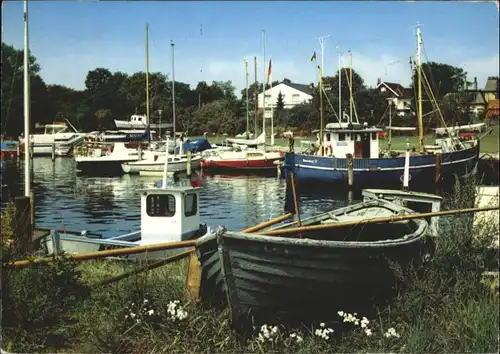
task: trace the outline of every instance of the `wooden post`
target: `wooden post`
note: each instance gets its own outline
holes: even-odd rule
[[[29,146],[28,147],[29,151],[29,155],[32,160],[34,153],[34,143],[35,142],[31,141]]]
[[[15,201],[15,216],[14,220],[15,242],[16,248],[19,253],[23,254],[31,252],[32,236],[32,227],[30,217],[30,198],[23,196],[21,197],[16,197],[14,201]]]
[[[351,154],[346,154],[347,162],[347,166],[348,174],[347,172],[348,182],[348,198],[349,202],[351,202],[353,198],[353,155]]]
[[[440,186],[441,176],[440,172],[441,168],[441,154],[442,153],[438,152],[436,154],[436,161],[435,176],[435,180],[436,194],[439,195],[440,195]]]
[[[31,225],[34,233],[35,223],[35,202],[34,191],[35,190],[31,189],[29,199],[30,197],[30,215]]]
[[[142,160],[142,144],[143,143],[139,142],[138,149],[138,159],[141,160]],[[168,145],[167,148],[168,150]]]
[[[198,301],[200,297],[201,282],[202,276],[202,268],[200,263],[196,255],[196,252],[193,248],[189,256],[188,273],[187,272],[186,286],[187,296],[189,300],[194,301]]]
[[[51,158],[53,162],[55,159],[55,147],[56,147],[55,143],[56,142],[52,143],[52,151]]]
[[[20,152],[20,143],[19,138],[17,144],[16,148],[17,152],[17,156],[16,156],[19,161],[21,155]]]
[[[297,220],[297,224],[300,228],[301,224],[302,226],[301,222],[299,210],[298,201],[296,193],[295,183],[294,176],[293,168],[290,172],[290,178],[292,190],[292,196],[293,194],[295,212]]]
[[[53,254],[55,255],[59,255],[60,253],[60,236],[58,231],[56,230],[51,230],[50,233],[52,243],[53,247]]]
[[[186,173],[189,178],[191,175],[191,151],[187,151],[186,154],[187,165],[186,168],[187,168]]]

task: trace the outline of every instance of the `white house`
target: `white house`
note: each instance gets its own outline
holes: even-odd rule
[[[411,114],[411,110],[410,106],[412,98],[415,94],[411,88],[406,88],[401,85],[396,83],[384,82],[379,79],[377,83],[377,89],[387,98],[388,104],[392,101],[396,109],[398,116],[403,116]]]
[[[265,118],[271,118],[272,112],[276,107],[278,98],[280,91],[283,99],[284,108],[290,109],[299,104],[312,102],[311,101],[313,97],[314,86],[313,84],[307,85],[303,84],[293,83],[285,79],[285,80],[272,88],[265,91]],[[258,106],[261,110],[263,107],[263,93],[258,93]]]

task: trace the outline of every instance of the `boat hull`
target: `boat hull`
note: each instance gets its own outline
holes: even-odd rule
[[[424,229],[420,228],[419,233],[399,242],[394,241],[377,244],[354,242],[337,242],[308,239],[294,239],[278,237],[264,237],[257,235],[228,232],[218,236],[219,255],[222,265],[222,273],[227,289],[227,297],[232,313],[232,321],[236,328],[243,329],[250,324],[257,325],[273,323],[286,324],[295,324],[318,320],[325,321],[335,319],[337,311],[355,312],[369,315],[375,305],[384,303],[395,295],[396,278],[388,260],[395,262],[404,267],[411,262],[421,259]],[[384,232],[401,232],[401,230],[387,230]]]
[[[277,170],[277,163],[283,159],[283,157],[276,157],[278,158],[264,159],[253,159],[255,160],[236,159],[232,160],[228,159],[221,159],[217,160],[213,159],[206,159],[201,162],[201,166],[205,169],[223,171],[270,171]]]
[[[97,159],[92,160],[90,159],[77,161],[76,167],[81,173],[91,175],[122,175],[123,173],[122,164],[132,161],[136,161],[137,158],[126,160]]]
[[[138,161],[131,163],[123,163],[121,167],[124,173],[135,174],[139,174],[143,171],[152,172],[163,172],[165,166],[165,162],[151,162],[145,161],[143,162]],[[168,162],[168,172],[176,172],[185,171],[187,168],[187,162],[183,161],[179,162]],[[201,157],[196,157],[191,160],[191,168],[196,169],[200,167]]]
[[[294,172],[295,180],[332,183],[347,183],[348,174],[347,165],[347,159],[322,156],[286,153],[283,168],[283,177],[288,178],[290,171]],[[401,185],[405,161],[405,157],[387,158],[369,159],[361,158],[353,160],[353,181],[355,187],[364,188]],[[476,169],[479,153],[479,145],[464,150],[441,154],[441,180],[447,180],[455,176],[463,177]],[[411,156],[409,169],[410,177],[410,187],[417,185],[429,185],[434,186],[436,175],[436,155],[422,155],[420,156]]]

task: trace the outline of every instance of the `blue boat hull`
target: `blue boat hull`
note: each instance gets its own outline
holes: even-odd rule
[[[292,169],[296,181],[324,182],[329,183],[337,182],[347,183],[347,159],[327,156],[318,156],[289,153],[285,153],[283,176],[287,179]],[[405,161],[404,156],[394,158],[380,158],[376,159],[362,158],[353,159],[354,187],[379,187],[383,185],[401,185]],[[479,153],[479,146],[454,152],[441,154],[441,180],[448,180],[454,177],[464,177],[476,169]],[[436,173],[436,155],[410,156],[410,185],[434,185]]]

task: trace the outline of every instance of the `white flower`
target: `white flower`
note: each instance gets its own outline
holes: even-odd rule
[[[147,312],[149,316],[153,315],[154,314],[154,310],[152,309],[151,309]]]
[[[372,333],[371,329],[367,328],[365,331],[365,333],[367,336],[371,336],[372,334]]]
[[[132,319],[136,317],[136,314],[134,313],[130,313],[130,316]]]
[[[394,337],[399,338],[400,336],[395,330],[395,329],[391,327],[391,328],[388,329],[386,333],[384,333],[384,336],[387,338]]]
[[[343,311],[339,311],[337,312],[340,317],[344,317],[344,312]]]
[[[297,336],[296,342],[299,343],[303,341],[303,338],[299,336]]]
[[[148,303],[148,300],[146,299],[144,299],[143,303],[146,304]]]
[[[325,327],[325,323],[321,322],[323,323],[320,323],[320,327],[324,327],[323,328]]]
[[[291,338],[294,338],[298,335],[296,333],[292,333],[288,336]]]

